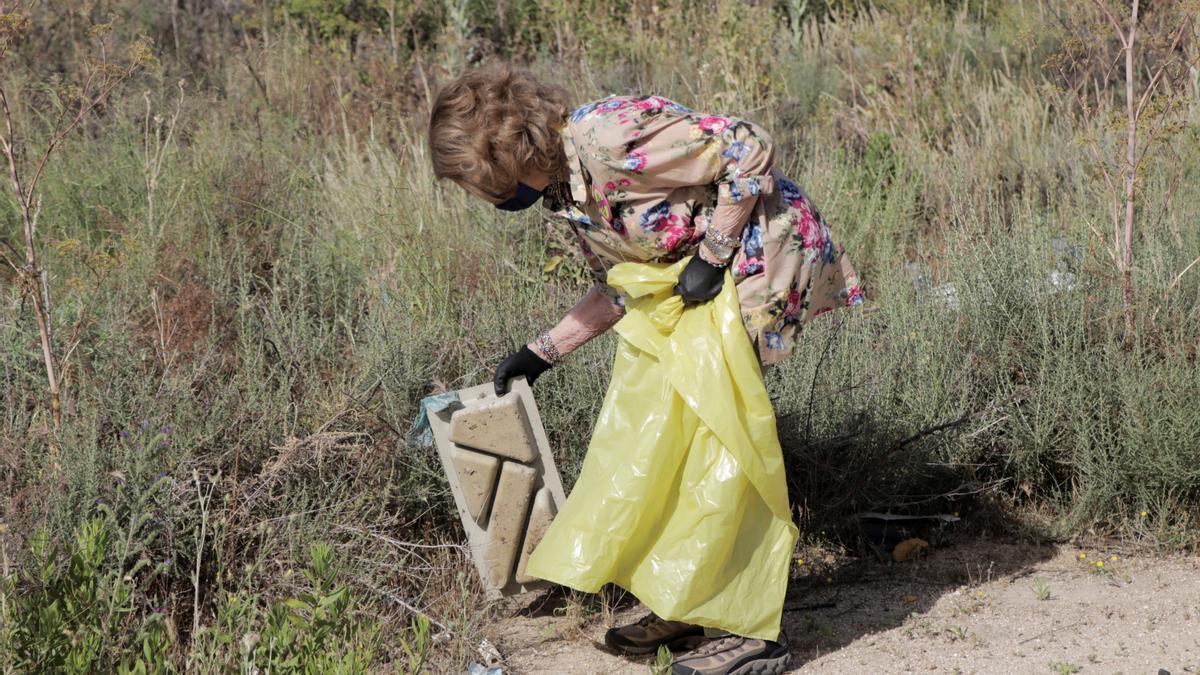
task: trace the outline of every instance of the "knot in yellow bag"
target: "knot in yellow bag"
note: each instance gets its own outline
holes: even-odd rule
[[[529,559],[527,570],[531,575],[587,592],[596,592],[609,581],[629,590],[660,617],[723,629],[742,636],[773,640],[778,636],[790,558],[798,534],[790,515],[780,446],[773,412],[757,360],[742,321],[735,285],[727,272],[722,292],[711,302],[686,307],[672,291],[687,260],[672,264],[621,263],[609,270],[608,283],[625,293],[627,314],[614,327],[620,337],[611,380],[580,475],[566,503]]]

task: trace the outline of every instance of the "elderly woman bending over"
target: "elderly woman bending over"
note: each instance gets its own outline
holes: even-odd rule
[[[740,118],[700,113],[657,95],[612,96],[570,109],[563,89],[536,79],[525,70],[502,65],[468,71],[439,90],[430,118],[429,141],[434,172],[505,211],[523,210],[540,201],[553,218],[572,233],[595,278],[595,285],[557,324],[499,363],[494,376],[497,394],[506,393],[510,378],[524,374],[530,383],[567,354],[614,325],[623,316],[623,299],[606,281],[607,270],[616,263],[676,262],[690,256],[674,290],[687,303],[705,303],[719,294],[730,271],[747,333],[762,365],[776,363],[790,355],[801,323],[822,311],[863,302],[856,275],[805,192],[777,170],[777,149],[763,128]],[[736,636],[651,613],[636,623],[609,630],[605,641],[611,648],[631,654],[650,654],[663,644],[673,649],[698,647],[676,659],[672,672],[683,675],[782,672],[790,659],[783,637],[764,639]],[[782,596],[745,600],[782,605]]]

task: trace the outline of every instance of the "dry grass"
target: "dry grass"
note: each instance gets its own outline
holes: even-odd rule
[[[527,58],[536,70],[566,82],[579,101],[610,92],[655,91],[693,106],[743,114],[764,124],[780,144],[785,169],[810,191],[867,280],[871,309],[810,326],[794,360],[770,373],[799,521],[813,538],[803,557],[817,581],[838,571],[820,557],[853,545],[847,516],[866,508],[959,511],[981,529],[1060,537],[1088,530],[1161,549],[1195,549],[1200,489],[1200,384],[1195,357],[1200,331],[1197,211],[1197,109],[1189,110],[1143,178],[1142,210],[1150,223],[1138,245],[1139,338],[1133,353],[1120,350],[1119,279],[1092,229],[1107,210],[1079,137],[1086,130],[1050,91],[1058,83],[1043,65],[1062,40],[1052,3],[848,3],[812,3],[802,18],[771,4],[666,2],[657,12],[592,12],[584,4],[523,2],[501,21],[476,4],[414,3],[395,40],[364,18],[356,36],[313,34],[311,16],[273,14],[247,1],[176,18],[154,9],[120,15],[120,33],[157,35],[163,69],[142,78],[154,110],[173,110],[180,75],[188,79],[173,147],[164,156],[151,228],[143,162],[146,101],[134,94],[115,98],[96,125],[75,137],[45,178],[43,237],[63,347],[67,413],[60,431],[48,424],[29,310],[10,292],[0,305],[0,537],[17,567],[31,571],[29,543],[38,525],[64,543],[103,505],[114,513],[112,532],[145,542],[132,559],[111,552],[106,569],[124,574],[140,559],[172,563],[153,575],[139,570],[120,635],[137,636],[143,621],[165,607],[174,668],[208,670],[235,667],[243,635],[265,631],[273,601],[299,598],[314,587],[304,574],[314,544],[331,544],[341,579],[356,592],[348,629],[376,664],[409,666],[426,617],[435,669],[462,670],[492,617],[462,548],[451,502],[434,455],[402,441],[422,395],[485,381],[501,354],[559,316],[585,289],[583,263],[533,216],[503,217],[432,179],[420,131],[427,91],[476,55]],[[607,380],[612,338],[605,336],[538,381],[539,404],[565,480],[574,480]],[[83,8],[53,15],[38,8],[33,38],[2,77],[30,91],[53,72],[79,68],[89,16]],[[577,598],[568,610],[581,618],[611,615],[616,599]],[[35,123],[48,101],[30,95],[18,114]],[[4,598],[33,598],[39,582],[25,577]],[[133,643],[110,647],[107,666],[137,651]],[[103,0],[94,12],[132,8],[126,0]],[[1074,286],[1054,286],[1050,273],[1073,275]],[[60,470],[46,462],[51,445],[60,451]],[[0,219],[0,238],[10,239],[12,221]]]

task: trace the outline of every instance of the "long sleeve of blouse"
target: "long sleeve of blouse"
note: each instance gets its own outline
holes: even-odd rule
[[[597,283],[584,297],[571,308],[558,324],[548,331],[552,342],[560,354],[564,356],[575,350],[595,337],[605,332],[618,322],[624,314],[624,309],[611,295],[606,284]],[[536,353],[543,353],[534,340],[527,346]]]
[[[723,234],[737,238],[753,211],[760,195],[772,192],[774,188],[772,175],[775,159],[775,147],[770,135],[753,123],[736,118],[693,114],[678,118],[665,125],[634,150],[644,152],[645,164],[640,182],[664,188],[715,185],[717,192],[716,206],[708,226]]]
[[[662,97],[612,97],[585,105],[573,112],[563,134],[573,206],[559,212],[573,223],[604,262],[631,260],[663,260],[691,249],[708,227],[738,238],[761,196],[774,192],[775,146],[769,135],[756,124],[739,118],[698,113]]]
[[[582,106],[574,112],[563,131],[571,202],[558,206],[557,214],[570,222],[598,284],[549,334],[563,355],[612,326],[624,312],[619,299],[605,281],[607,267],[619,261],[667,260],[695,245],[704,231],[710,228],[738,240],[760,197],[774,191],[775,146],[769,135],[754,123],[739,118],[698,113],[661,97],[614,97]]]
[[[787,356],[798,325],[827,309],[863,301],[856,274],[802,189],[778,170],[775,144],[767,133],[749,120],[698,112],[662,97],[651,96],[613,96],[581,105],[570,114],[562,130],[566,190],[550,209],[571,227],[598,282],[594,298],[602,298],[607,269],[622,262],[671,263],[693,254],[712,254],[711,247],[699,246],[706,230],[719,232],[742,243],[729,262],[748,330],[766,364]],[[603,307],[606,317],[618,316],[612,305],[596,304],[589,312]],[[602,325],[604,321],[587,320],[588,325]]]

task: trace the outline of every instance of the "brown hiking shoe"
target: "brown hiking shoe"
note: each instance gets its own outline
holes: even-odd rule
[[[664,621],[651,612],[634,623],[608,630],[605,636],[605,644],[612,649],[633,655],[642,655],[656,652],[660,646],[666,646],[673,651],[688,649],[699,643],[703,636],[703,627],[676,621]]]
[[[736,636],[728,636],[713,640],[682,656],[673,663],[671,675],[777,675],[783,673],[790,663],[790,654],[785,644]]]

